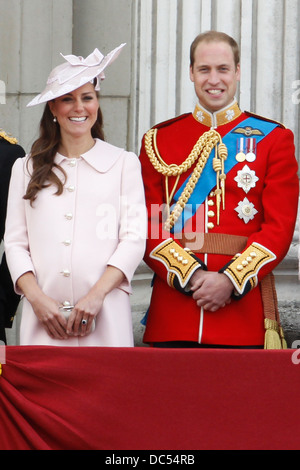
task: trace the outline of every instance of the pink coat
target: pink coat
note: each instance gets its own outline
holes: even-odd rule
[[[23,198],[29,179],[26,167],[27,157],[17,160],[13,168],[9,192],[5,239],[5,248],[9,267],[14,284],[23,273],[30,271],[34,272],[40,286],[45,293],[62,304],[67,301],[74,305],[91,287],[103,273],[108,264],[120,269],[126,275],[126,282],[106,296],[103,307],[97,317],[95,331],[82,338],[71,338],[65,341],[51,339],[37,319],[29,302],[24,297],[20,335],[20,343],[24,345],[97,346],[110,346],[125,347],[133,345],[132,321],[129,295],[131,291],[130,283],[134,273],[144,254],[146,233],[146,219],[143,184],[141,179],[140,164],[136,155],[97,139],[95,146],[78,159],[67,158],[60,154],[56,154],[55,161],[65,170],[67,177],[63,193],[60,197],[54,194],[56,190],[53,186],[42,189],[32,207]]]

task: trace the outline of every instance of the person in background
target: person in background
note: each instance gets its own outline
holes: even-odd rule
[[[65,61],[51,72],[45,90],[32,100],[28,106],[46,103],[40,124],[40,136],[33,144],[29,155],[17,161],[13,168],[9,193],[5,237],[5,246],[8,264],[17,293],[24,296],[20,334],[20,345],[87,346],[106,346],[129,347],[134,345],[130,303],[131,279],[144,254],[145,246],[146,222],[144,195],[140,164],[136,155],[104,142],[102,115],[98,100],[99,83],[104,77],[104,69],[120,54],[123,44],[104,57],[97,48],[85,59],[73,55],[63,56]]]
[[[17,143],[17,139],[9,135],[2,129],[0,129],[0,173],[1,177],[0,198],[0,237],[3,241],[6,214],[8,190],[12,167],[17,158],[24,157],[25,153],[24,149]],[[6,344],[6,335],[5,328],[11,328],[13,323],[14,316],[20,300],[20,296],[14,292],[14,288],[7,265],[5,253],[3,253],[0,268],[0,341]]]
[[[168,347],[280,348],[286,346],[278,314],[276,294],[272,272],[287,253],[293,236],[297,212],[299,188],[293,133],[278,122],[240,110],[235,95],[240,76],[239,48],[235,40],[226,34],[215,31],[209,31],[196,37],[190,48],[190,78],[193,83],[198,100],[193,112],[185,114],[155,126],[144,135],[140,155],[149,219],[148,234],[145,261],[155,273],[151,301],[146,321],[144,342],[155,346]]]

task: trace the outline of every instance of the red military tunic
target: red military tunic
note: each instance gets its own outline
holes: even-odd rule
[[[261,280],[277,266],[287,253],[293,236],[297,212],[299,185],[292,132],[281,125],[240,111],[235,100],[230,106],[212,115],[198,105],[193,114],[189,113],[156,126],[156,136],[146,134],[143,139],[140,157],[142,167],[149,221],[145,261],[155,273],[144,338],[145,343],[168,341],[192,341],[205,344],[226,345],[263,345],[265,333],[264,320],[264,308],[261,290]],[[185,186],[186,182],[195,169],[197,160],[177,177],[164,175],[160,168],[171,164],[180,165],[188,158],[199,137],[214,127],[223,140],[231,132],[228,158],[234,165],[226,171],[226,179],[219,178],[222,171],[210,173],[210,179],[214,179],[213,187],[206,186],[206,177],[203,169],[192,196],[186,202],[188,207],[190,200],[202,192],[197,209],[184,219],[183,229],[173,233],[164,228],[161,215],[170,196],[171,210],[177,192],[177,201]],[[189,292],[188,281],[198,267],[209,271],[224,272],[231,280],[235,288],[235,299],[229,304],[213,313],[198,307]],[[246,155],[246,145],[254,143],[249,137],[259,140],[248,160],[235,156],[242,149]],[[217,201],[223,181],[225,185],[219,209]],[[191,233],[200,239],[195,243],[186,243],[185,238],[191,239]],[[198,250],[203,244],[203,237],[207,237],[207,250]],[[208,166],[213,156],[212,152],[204,166]],[[263,128],[266,124],[271,126],[267,133]],[[252,120],[251,126],[247,125],[249,116]],[[177,188],[172,195],[174,184]],[[245,143],[245,148],[238,148]]]

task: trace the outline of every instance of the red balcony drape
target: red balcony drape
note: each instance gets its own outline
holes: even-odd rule
[[[91,450],[112,449],[117,450],[208,449],[300,449],[300,412],[299,401],[300,379],[300,365],[292,360],[297,351],[209,350],[161,350],[145,348],[73,348],[10,346],[5,348],[5,361],[0,378],[0,450]]]

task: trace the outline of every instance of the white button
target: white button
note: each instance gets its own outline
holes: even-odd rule
[[[68,269],[64,269],[61,273],[64,277],[69,277],[71,273],[70,272]]]
[[[70,186],[66,189],[70,192],[72,192],[76,189],[75,188],[74,186]]]
[[[63,306],[67,306],[66,307],[71,305],[70,301],[66,300],[63,302]]]
[[[68,163],[69,166],[74,167],[76,166],[76,159],[71,159]]]
[[[64,240],[63,243],[65,246],[70,246],[71,244],[71,240],[67,239],[68,240]]]
[[[67,220],[71,220],[73,218],[73,214],[71,213],[67,213],[66,212],[65,217]]]

